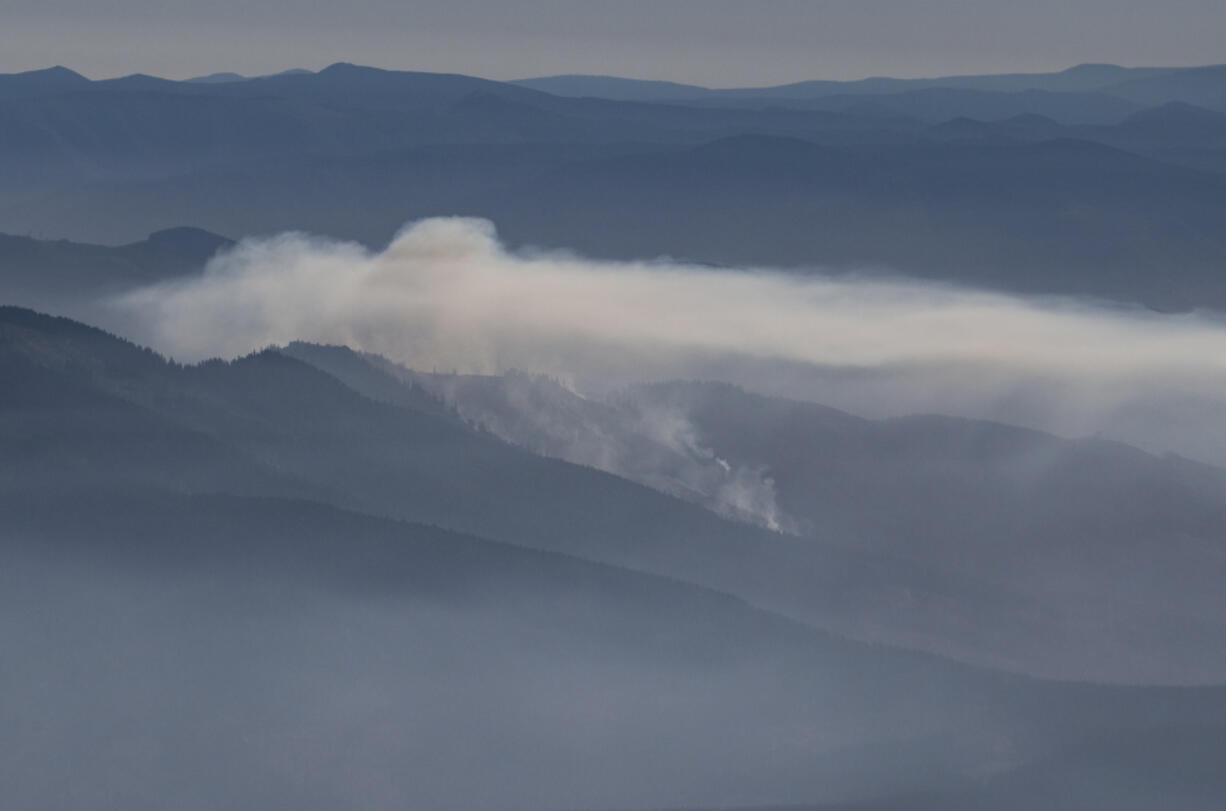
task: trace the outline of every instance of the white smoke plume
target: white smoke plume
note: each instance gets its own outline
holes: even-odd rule
[[[724,516],[781,531],[794,532],[799,525],[783,513],[777,503],[774,480],[761,468],[728,463],[706,444],[684,408],[643,397],[588,398],[547,377],[513,372],[497,377],[416,373],[391,364],[381,364],[386,371],[436,394],[468,421],[536,453],[600,469],[704,506]]]
[[[561,253],[508,252],[487,220],[429,219],[409,225],[381,252],[296,234],[247,241],[215,259],[200,278],[143,288],[113,303],[125,333],[181,360],[237,356],[263,346],[298,340],[347,345],[420,369],[488,373],[519,369],[575,381],[580,388],[664,378],[712,378],[820,401],[873,416],[930,411],[1000,419],[1069,434],[1101,432],[1156,450],[1173,450],[1217,462],[1226,457],[1226,324],[1208,314],[1171,315],[1068,299],[1025,298],[925,283],[828,275],[799,275],[760,270],[719,270],[662,262],[600,262]]]

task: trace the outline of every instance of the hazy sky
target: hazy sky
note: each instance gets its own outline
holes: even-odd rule
[[[63,64],[95,78],[141,71],[176,78],[224,70],[255,74],[298,66],[316,69],[336,61],[507,78],[574,72],[662,78],[720,86],[764,84],[811,78],[854,78],[870,75],[920,76],[956,73],[1052,70],[1087,61],[1170,65],[1226,63],[1226,3],[1221,0],[813,0],[348,0],[211,0],[0,0],[0,72]]]

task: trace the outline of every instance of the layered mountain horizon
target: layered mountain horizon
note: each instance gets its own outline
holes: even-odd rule
[[[563,97],[522,86],[460,76],[386,71],[340,63],[322,71],[226,82],[177,82],[141,76],[92,82],[62,69],[0,78],[0,163],[10,180],[0,195],[0,232],[105,244],[137,242],[155,231],[189,225],[233,238],[298,229],[383,247],[407,220],[458,214],[493,219],[510,245],[571,249],[610,259],[674,258],[719,265],[878,270],[1029,292],[1104,295],[1171,311],[1226,303],[1219,284],[1226,135],[1226,88],[1209,67],[1128,80],[1170,84],[1167,96],[1079,95],[1083,90],[986,90],[955,85],[885,92],[865,89],[822,108],[773,99],[764,107],[732,103],[683,104]],[[1180,91],[1180,76],[1205,96]]]
[[[95,81],[62,66],[0,77],[0,614],[0,782],[22,808],[266,807],[509,811],[513,809],[1219,809],[1226,792],[1220,761],[1226,726],[1226,68],[1081,65],[1057,72],[714,88],[607,76],[561,75],[501,82],[464,75],[384,70],[347,63],[252,77],[224,71],[180,81],[139,74]]]
[[[1168,79],[1177,74],[1201,75],[1223,67],[1216,65],[1165,67],[1141,66],[1128,67],[1107,63],[1081,63],[1059,71],[999,74],[975,74],[912,78],[873,77],[847,80],[801,80],[783,84],[752,87],[713,87],[667,81],[592,74],[563,74],[513,79],[508,82],[538,88],[555,95],[586,95],[595,97],[616,98],[611,92],[619,88],[628,90],[638,83],[657,100],[662,98],[677,100],[694,94],[727,92],[745,94],[760,92],[776,96],[817,96],[848,89],[861,89],[865,92],[886,92],[907,86],[916,87],[947,86],[978,89],[1082,91],[1113,90],[1140,80]],[[63,65],[54,66],[1,75],[14,84],[22,78],[32,82],[45,81],[63,87],[78,87],[87,82],[128,80],[141,77],[156,78],[142,72],[95,81]],[[257,76],[224,71],[178,80],[166,78],[162,81],[214,84],[315,74],[353,66],[351,62],[337,62],[317,71],[297,67]],[[578,84],[586,81],[594,82],[591,89]]]

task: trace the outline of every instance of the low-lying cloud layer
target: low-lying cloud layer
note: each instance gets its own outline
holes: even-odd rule
[[[470,219],[430,219],[411,224],[382,252],[296,234],[245,242],[213,261],[201,278],[137,290],[114,303],[129,335],[182,360],[237,356],[263,346],[298,340],[348,345],[424,370],[494,373],[517,369],[554,375],[591,390],[643,379],[716,378],[877,415],[932,411],[999,419],[1072,434],[1102,432],[1158,450],[1174,450],[1214,461],[1226,461],[1226,431],[1218,417],[1226,403],[1226,323],[1206,314],[1171,315],[1066,299],[1030,299],[925,283],[826,275],[798,276],[763,270],[718,270],[661,262],[621,263],[592,261],[561,253],[510,253],[498,243],[492,223]]]

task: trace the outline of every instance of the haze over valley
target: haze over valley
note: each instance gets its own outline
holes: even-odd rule
[[[140,73],[96,80],[63,66],[0,75],[0,620],[0,781],[14,807],[72,809],[220,808],[514,810],[621,809],[1219,809],[1226,797],[1226,91],[1226,66],[1080,64],[1067,69],[966,71],[935,77],[855,78],[726,84],[711,62],[658,50],[654,33],[607,32],[676,67],[656,80],[566,71],[507,81],[343,63],[282,71],[242,57],[193,78],[190,48],[170,80]],[[691,9],[687,38],[715,37],[728,6]],[[34,32],[49,23],[25,7],[12,18]],[[307,13],[284,47],[320,21]],[[525,36],[505,19],[496,36]]]

